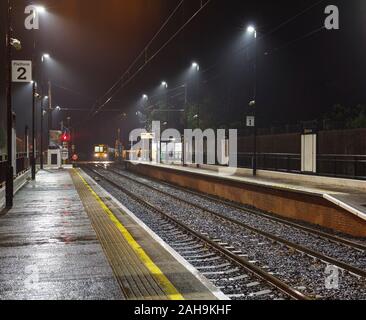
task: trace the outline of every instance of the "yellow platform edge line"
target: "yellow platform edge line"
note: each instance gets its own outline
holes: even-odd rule
[[[130,233],[121,223],[113,213],[96,193],[87,182],[75,168],[74,170],[80,178],[81,180],[98,202],[110,219],[122,234],[128,243],[132,248],[138,256],[141,261],[146,267],[156,280],[157,280],[164,292],[170,300],[185,300],[184,298],[178,291],[157,265],[154,263],[144,250],[137,242]]]

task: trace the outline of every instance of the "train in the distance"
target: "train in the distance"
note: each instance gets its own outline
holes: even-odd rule
[[[116,153],[115,149],[111,148],[107,145],[102,145],[95,145],[94,148],[94,155],[93,157],[95,161],[113,161],[115,158],[115,153]]]

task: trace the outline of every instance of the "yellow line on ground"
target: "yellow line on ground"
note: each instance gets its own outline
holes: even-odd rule
[[[143,249],[136,241],[130,233],[121,223],[113,213],[96,193],[91,187],[88,183],[80,174],[76,169],[74,169],[77,174],[85,185],[95,198],[103,209],[110,219],[122,234],[126,240],[138,256],[141,261],[146,267],[153,276],[158,282],[165,293],[170,300],[184,300],[184,298],[160,269],[151,259],[146,253]]]

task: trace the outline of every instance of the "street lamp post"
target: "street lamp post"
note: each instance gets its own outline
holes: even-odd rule
[[[12,161],[13,161],[12,156],[12,132],[13,124],[12,101],[12,85],[11,54],[11,47],[12,27],[11,28],[12,21],[12,9],[11,2],[12,1],[8,0],[8,12],[7,33],[6,37],[7,59],[7,88],[6,92],[7,108],[7,151],[8,155],[7,160],[6,183],[6,208],[12,208],[13,204],[13,181],[14,175]]]
[[[48,81],[48,109],[49,113],[48,124],[48,131],[52,130],[53,129],[52,112],[53,111],[52,106],[52,86],[51,81]],[[61,109],[60,107],[56,107],[57,111],[60,111]],[[50,142],[48,138],[48,145],[49,143]],[[49,137],[49,132],[48,135]]]
[[[21,50],[21,41],[12,38],[12,14],[13,10],[11,0],[8,0],[7,4],[8,6],[7,28],[6,39],[6,83],[6,103],[7,125],[7,153],[6,180],[6,208],[8,209],[12,208],[13,204],[14,185],[13,148],[13,125],[12,94],[12,46],[17,50]]]
[[[165,88],[164,95],[164,99],[163,103],[165,104],[164,107],[165,108],[166,108],[170,109],[169,104],[168,89],[167,91],[168,87],[168,83],[166,81],[162,81],[161,86],[164,90]],[[167,116],[168,124],[170,121],[170,113],[168,113]]]
[[[44,147],[43,143],[44,129],[44,121],[43,123],[44,117],[44,110],[43,103],[44,99],[45,98],[41,97],[41,120],[40,129],[41,133],[40,140],[40,169],[43,170],[44,168]]]
[[[198,130],[200,127],[200,115],[201,109],[200,111],[199,90],[199,81],[200,80],[196,79],[194,85],[195,83],[195,90],[194,99],[197,105],[197,116]],[[200,70],[200,66],[197,62],[193,62],[191,66],[192,70],[194,70],[195,73],[198,73]]]
[[[257,176],[257,127],[258,129],[257,122],[257,31],[255,27],[254,26],[250,26],[247,28],[247,32],[254,35],[255,56],[254,61],[254,86],[253,99],[249,104],[249,106],[253,108],[254,118],[254,136],[253,157],[253,176]]]
[[[45,91],[43,77],[43,65],[46,59],[50,58],[49,54],[43,54],[41,58],[40,78],[41,90],[41,96],[42,94],[41,101],[41,133],[40,162],[40,167],[42,171],[44,167],[44,117],[46,112],[44,106],[44,99],[50,98],[44,94]]]
[[[36,145],[36,110],[37,88],[37,84],[35,80],[33,82],[33,92],[32,115],[32,141],[31,164],[31,177],[33,181],[36,179],[36,155],[35,151]],[[37,59],[36,46],[37,42],[36,41],[36,29],[34,29],[33,32],[33,75],[35,78],[36,70]],[[36,14],[38,15],[45,12],[47,10],[42,6],[36,6]],[[42,159],[42,154],[43,150],[41,150],[41,157]],[[41,113],[43,117],[43,109]],[[42,60],[43,62],[43,58],[42,56]],[[41,85],[42,87],[42,82]]]
[[[36,81],[33,81],[32,100],[32,142],[31,161],[31,176],[33,181],[35,180],[36,176],[36,166],[35,149],[36,145],[35,126],[35,120],[36,108],[37,90],[37,85]]]

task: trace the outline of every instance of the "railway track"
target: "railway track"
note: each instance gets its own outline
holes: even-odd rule
[[[160,209],[156,208],[153,204],[133,193],[129,190],[92,168],[87,166],[88,170],[101,179],[105,181],[115,189],[125,194],[131,199],[145,208],[149,211],[158,215],[158,219],[155,218],[153,223],[160,232],[181,255],[226,293],[229,292],[228,297],[237,299],[244,298],[256,298],[285,299],[308,300],[310,298],[298,290],[290,286],[270,273],[260,268],[247,260],[241,252],[236,250],[228,244],[218,239],[212,239],[206,234],[199,233],[188,226]]]
[[[239,226],[273,241],[284,245],[292,249],[317,259],[351,273],[359,277],[366,278],[366,271],[344,262],[298,244],[287,240],[249,225],[220,213],[197,204],[157,188],[151,185],[135,179],[114,170],[110,170],[112,173],[138,184],[148,188],[165,196],[171,197],[171,198],[211,214],[225,221]],[[346,240],[346,243],[338,241],[334,241],[331,239],[326,239],[329,241],[333,241],[333,243],[341,244],[350,247],[350,245]],[[353,247],[353,248],[359,250],[362,246]]]
[[[277,223],[300,230],[324,240],[331,242],[336,244],[343,245],[352,249],[358,250],[361,252],[366,252],[366,245],[359,242],[347,239],[325,232],[312,228],[290,221],[280,217],[257,210],[241,206],[241,205],[221,199],[205,194],[194,191],[190,189],[171,184],[167,182],[158,180],[150,177],[146,177],[133,173],[133,175],[141,177],[141,179],[148,179],[157,183],[182,192],[211,201],[218,204],[223,205],[242,212],[245,214],[251,214],[255,216],[259,216]],[[113,170],[117,174],[121,175],[121,173]],[[124,175],[122,175],[127,178],[129,176]],[[136,179],[135,182],[139,182]],[[145,186],[149,186],[146,183]]]

